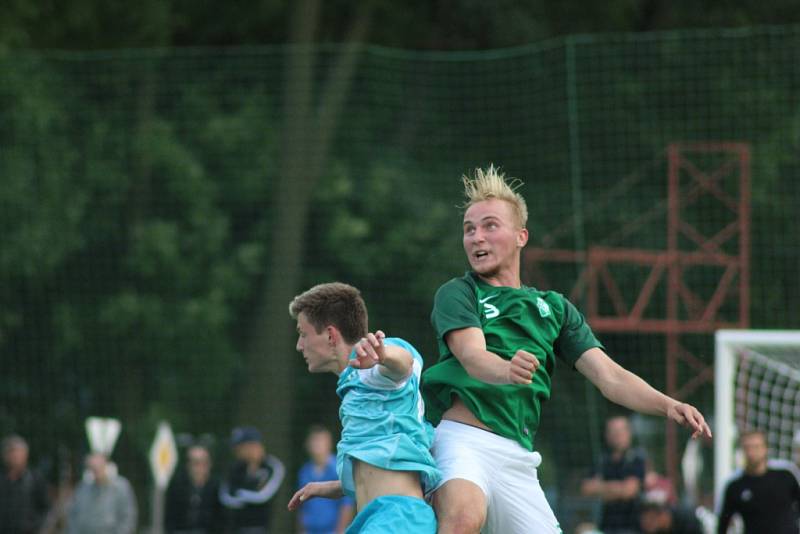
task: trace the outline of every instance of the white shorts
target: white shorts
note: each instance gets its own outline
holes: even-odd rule
[[[545,497],[538,480],[536,468],[541,464],[542,458],[538,452],[530,452],[514,441],[490,432],[465,424],[444,420],[436,428],[432,452],[442,475],[442,484],[453,479],[464,479],[478,485],[485,495],[488,509],[486,523],[481,532],[485,534],[557,534],[562,532],[556,518]]]

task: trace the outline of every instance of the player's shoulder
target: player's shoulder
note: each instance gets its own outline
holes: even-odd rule
[[[647,454],[645,450],[641,447],[631,447],[625,452],[624,457],[625,461],[629,463],[640,463],[644,464],[647,460]]]
[[[727,491],[730,488],[736,485],[742,481],[745,473],[743,469],[739,468],[732,472],[725,480],[723,484],[723,488]]]
[[[437,291],[463,290],[468,289],[473,291],[476,286],[476,282],[474,277],[471,272],[466,272],[463,276],[457,277],[453,277],[441,285]]]
[[[442,284],[437,290],[435,294],[435,301],[438,302],[455,298],[456,299],[467,297],[467,298],[474,297],[477,291],[477,284],[472,275],[468,272],[463,277],[455,277]]]
[[[776,472],[790,474],[800,485],[800,469],[797,465],[790,461],[782,459],[770,459],[767,463],[768,469]]]

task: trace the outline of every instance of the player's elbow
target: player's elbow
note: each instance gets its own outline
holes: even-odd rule
[[[620,367],[610,367],[599,374],[594,382],[604,397],[612,402],[619,403],[629,391],[630,384],[627,380],[627,373]]]
[[[399,354],[392,366],[392,373],[395,380],[404,380],[410,376],[413,370],[413,357],[409,353],[404,351],[403,353]]]

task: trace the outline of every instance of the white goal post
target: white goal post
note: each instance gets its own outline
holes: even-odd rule
[[[781,412],[787,409],[792,412],[795,419],[775,422],[782,432],[787,431],[791,436],[798,431],[796,418],[800,417],[800,388],[791,391],[787,386],[788,380],[800,384],[800,331],[776,330],[720,330],[715,333],[715,373],[714,452],[714,473],[715,499],[718,504],[725,483],[735,469],[735,445],[743,414],[737,412],[737,401],[746,405],[738,409],[748,411],[747,402],[760,395],[752,411],[761,410],[756,422],[763,422],[764,414],[778,418],[782,417]],[[746,366],[760,367],[768,370],[762,373],[780,381],[780,394],[769,392],[762,395],[759,391],[751,393],[744,388],[750,386]],[[773,352],[784,355],[776,359],[764,355]],[[749,382],[742,386],[743,381]]]

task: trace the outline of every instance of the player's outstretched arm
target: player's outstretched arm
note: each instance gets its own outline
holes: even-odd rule
[[[350,361],[350,366],[361,369],[367,369],[378,365],[381,374],[396,382],[403,380],[411,374],[413,363],[413,357],[408,351],[397,345],[384,345],[385,334],[380,330],[374,333],[369,333],[355,345],[356,358]]]
[[[288,510],[293,511],[297,509],[304,502],[313,497],[322,497],[334,499],[342,497],[343,495],[341,483],[338,479],[337,481],[313,482],[307,484],[293,495],[288,504]]]
[[[510,361],[503,358],[487,350],[483,331],[475,327],[469,327],[448,332],[445,337],[448,346],[470,376],[476,379],[492,384],[530,384],[533,375],[540,365],[539,360],[533,355],[523,350],[518,350]]]
[[[694,438],[699,436],[712,437],[710,429],[703,416],[695,407],[678,401],[656,390],[641,378],[625,369],[615,362],[600,348],[592,348],[583,353],[576,363],[576,368],[594,384],[607,399],[635,411],[648,414],[664,416],[690,429]]]

